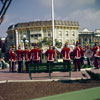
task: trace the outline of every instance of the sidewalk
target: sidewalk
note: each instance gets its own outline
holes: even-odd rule
[[[20,73],[14,72],[16,73],[9,72],[9,70],[7,67],[6,69],[0,70],[0,81],[4,81],[7,80],[5,81],[12,80],[29,80],[29,74],[27,73]],[[67,72],[55,72],[51,73],[51,77],[52,79],[56,79],[67,80],[65,79],[69,80],[69,77],[66,77],[70,74]],[[85,70],[83,70],[80,72],[72,72],[71,75],[71,79],[78,79],[87,78],[88,77],[89,79],[89,77]],[[31,80],[45,80],[49,79],[49,74],[47,73],[34,73],[33,72],[32,77],[35,77]],[[92,71],[96,73],[100,73],[100,69],[93,69],[90,71]],[[87,77],[84,77],[82,76],[81,72],[83,73],[86,74]]]

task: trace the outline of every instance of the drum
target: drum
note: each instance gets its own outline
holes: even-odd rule
[[[91,58],[93,57],[93,51],[92,53],[91,49],[87,49],[84,54],[86,56],[84,57]]]

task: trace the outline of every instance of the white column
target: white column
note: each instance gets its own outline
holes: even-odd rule
[[[52,34],[53,40],[53,46],[55,46],[55,38],[54,25],[54,4],[53,0],[52,1],[52,32],[53,36]]]
[[[18,32],[19,31],[15,30],[16,38],[16,49],[18,49]]]

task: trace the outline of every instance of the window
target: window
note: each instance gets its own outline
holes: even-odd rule
[[[37,37],[39,36],[35,34],[35,37]]]
[[[41,37],[41,34],[38,34],[39,37]]]
[[[62,36],[62,31],[59,31],[59,36]]]
[[[48,34],[48,37],[51,37],[51,34]]]
[[[34,37],[34,35],[31,35],[31,37]]]
[[[66,36],[68,36],[68,31],[66,31]]]
[[[75,36],[75,32],[73,30],[72,32],[72,36]]]

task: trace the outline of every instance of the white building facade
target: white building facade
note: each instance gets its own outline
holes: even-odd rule
[[[23,47],[23,36],[27,36],[25,37],[25,41],[29,43],[29,46],[33,44],[32,43],[36,42],[40,42],[41,41],[45,38],[52,38],[52,22],[50,21],[33,21],[35,22],[19,23],[18,24],[9,26],[8,30],[7,30],[9,41],[9,45],[16,45],[16,49],[18,46],[18,44],[22,44]],[[68,21],[56,20],[54,21],[55,25],[55,39],[63,44],[67,41],[69,41],[69,44],[74,44],[77,40],[79,37],[78,38],[79,23],[75,21]]]

